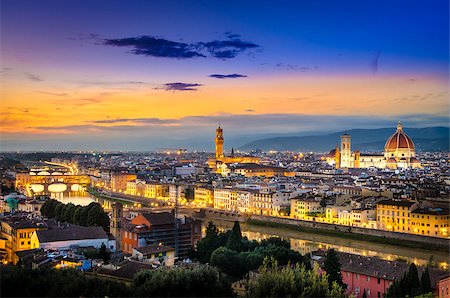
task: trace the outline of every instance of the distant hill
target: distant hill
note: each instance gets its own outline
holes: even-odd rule
[[[336,144],[340,142],[340,137],[344,131],[323,135],[303,136],[273,137],[256,140],[243,145],[238,149],[247,150],[260,149],[266,151],[270,150],[285,151],[328,151],[335,148]],[[428,127],[426,128],[404,128],[404,130],[412,139],[416,146],[416,150],[429,151],[449,151],[449,127]],[[351,135],[352,147],[353,150],[369,151],[382,151],[388,138],[395,132],[396,128],[381,128],[379,129],[356,129],[345,131]]]

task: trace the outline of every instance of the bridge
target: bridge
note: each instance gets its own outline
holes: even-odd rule
[[[27,194],[27,196],[42,195],[49,195],[53,193],[76,192],[84,191],[86,187],[90,184],[90,177],[87,175],[78,175],[64,174],[57,172],[53,172],[51,175],[49,172],[43,173],[41,172],[37,173],[20,173],[16,174],[16,189],[17,189]]]

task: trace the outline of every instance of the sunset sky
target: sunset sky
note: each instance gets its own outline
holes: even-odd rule
[[[145,1],[1,0],[1,90],[0,129],[2,150],[151,150],[164,147],[211,149],[215,129],[220,123],[224,129],[225,138],[246,141],[259,136],[282,134],[302,134],[339,131],[344,129],[394,127],[399,119],[408,127],[449,126],[449,1],[329,1],[313,0],[291,1]]]

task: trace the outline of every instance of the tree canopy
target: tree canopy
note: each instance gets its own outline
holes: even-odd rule
[[[43,204],[40,211],[42,215],[46,217],[55,219],[59,221],[71,223],[80,225],[85,226],[100,226],[107,232],[109,232],[110,219],[107,213],[103,209],[100,204],[93,202],[86,206],[77,206],[71,203],[67,204],[64,204],[56,200],[50,199]]]
[[[347,297],[344,288],[340,286],[334,281],[331,287],[329,287],[328,275],[324,273],[319,273],[317,265],[311,270],[307,270],[303,264],[299,264],[293,265],[289,264],[279,269],[278,262],[273,258],[265,258],[263,264],[259,269],[257,279],[249,284],[249,297]]]

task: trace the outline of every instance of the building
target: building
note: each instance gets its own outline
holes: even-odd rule
[[[427,236],[440,237],[448,237],[448,232],[450,221],[449,209],[437,208],[417,208],[411,212],[411,220],[410,233],[418,234]]]
[[[132,257],[142,262],[149,263],[154,265],[170,267],[174,265],[175,259],[175,249],[171,247],[160,244],[155,244],[151,245],[133,248]]]
[[[377,227],[379,229],[391,231],[395,232],[410,233],[412,232],[411,225],[411,218],[412,220],[411,212],[418,207],[418,202],[405,200],[398,200],[391,199],[379,201],[376,205]]]
[[[174,214],[167,212],[163,212],[159,213],[153,212],[151,213],[143,213],[139,214],[129,222],[124,225],[122,229],[122,250],[129,253],[133,253],[133,249],[154,244],[169,246],[178,249],[178,257],[186,257],[189,251],[201,238],[201,221],[185,217],[185,218],[175,220]],[[176,230],[175,225],[178,225],[178,237],[176,237]]]
[[[361,298],[365,290],[367,298],[380,298],[384,295],[395,280],[399,280],[409,269],[409,264],[403,262],[383,260],[376,257],[370,257],[340,252],[336,252],[338,256],[341,266],[341,273],[343,278],[343,282],[347,285],[347,294],[353,294],[355,298]],[[449,272],[430,267],[429,270],[431,284],[433,290],[442,290],[445,279],[449,274]],[[317,251],[312,253],[312,259],[322,267],[325,259],[325,251]],[[419,280],[425,269],[424,267],[418,267]],[[441,288],[438,286],[441,282]]]
[[[127,182],[129,181],[133,181],[137,179],[137,175],[136,174],[124,173],[112,173],[111,176],[111,190],[117,192],[125,192],[127,189]]]
[[[217,173],[221,173],[220,166],[221,164],[242,163],[256,163],[256,164],[260,162],[260,158],[253,156],[235,156],[233,148],[230,156],[224,156],[223,146],[224,142],[223,131],[220,125],[216,130],[215,145],[216,149],[215,153],[215,157],[208,160],[208,164],[210,168],[215,170]]]
[[[341,147],[333,150],[330,153],[327,157],[327,161],[330,163],[335,164],[336,168],[368,168],[370,167],[395,169],[400,168],[420,168],[421,165],[415,154],[415,146],[411,138],[403,131],[403,128],[399,120],[397,125],[397,129],[395,133],[388,138],[384,147],[384,153],[381,155],[370,154],[372,155],[364,155],[357,151],[351,151],[351,136],[346,133],[341,136]]]
[[[167,198],[169,193],[169,185],[165,184],[153,183],[147,183],[145,186],[144,196],[150,198],[157,198],[155,199]]]
[[[91,247],[100,248],[102,244],[112,251],[116,250],[116,239],[111,239],[101,227],[88,227],[73,225],[62,228],[57,228],[45,230],[38,230],[34,232],[31,237],[31,249],[41,248],[45,250],[67,250],[74,247]]]
[[[314,217],[318,213],[324,213],[324,209],[321,205],[321,200],[316,198],[308,197],[299,197],[291,199],[291,210],[290,217],[298,219],[308,219]]]
[[[212,187],[204,186],[196,186],[194,190],[194,201],[197,206],[213,207],[214,205],[214,191]]]
[[[32,249],[32,235],[35,231],[40,230],[47,229],[47,226],[44,222],[27,219],[28,218],[19,217],[20,215],[15,216],[1,219],[1,238],[5,240],[3,241],[5,246],[3,251],[4,255],[4,260],[16,264],[18,260],[17,253],[22,251],[26,251]]]

